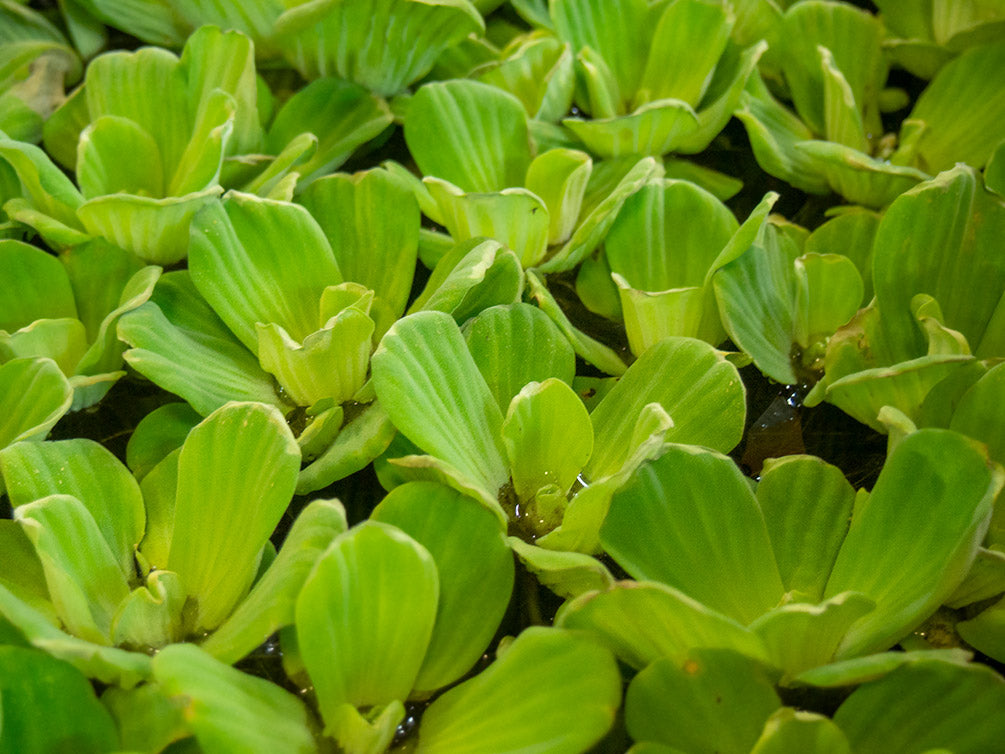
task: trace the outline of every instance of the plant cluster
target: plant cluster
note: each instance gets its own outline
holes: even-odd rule
[[[1005,4],[999,0],[846,2],[835,0],[0,0],[0,751],[27,754],[405,753],[843,754],[1002,751],[1005,735]],[[848,426],[859,448],[808,453],[813,417]],[[876,473],[863,468],[863,448],[884,437]],[[110,412],[129,406],[124,428],[107,430]]]

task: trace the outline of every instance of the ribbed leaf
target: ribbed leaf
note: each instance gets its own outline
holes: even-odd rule
[[[1000,463],[1005,461],[1005,423],[1002,419],[1002,412],[1005,403],[1002,399],[1005,388],[1005,365],[997,365],[988,370],[961,398],[955,408],[949,428],[985,443],[992,458]]]
[[[316,751],[316,743],[308,727],[308,712],[302,701],[288,692],[267,681],[236,670],[216,660],[195,645],[175,644],[162,649],[153,660],[154,677],[167,694],[184,698],[186,706],[184,716],[204,752],[220,752],[241,748],[250,751],[268,751],[280,754],[309,754]]]
[[[680,99],[696,109],[710,83],[717,63],[725,49],[733,26],[733,19],[728,8],[718,3],[711,3],[700,0],[678,0],[666,5],[655,28],[646,66],[633,101],[635,107],[654,100],[673,98]]]
[[[12,332],[41,319],[77,318],[77,309],[67,273],[56,257],[38,248],[16,240],[2,240],[0,244],[0,277],[6,284],[0,288],[0,329]]]
[[[47,754],[58,751],[72,751],[78,754],[101,754],[118,748],[119,736],[111,716],[98,700],[90,683],[78,670],[42,651],[3,645],[0,649],[0,712],[3,722],[0,732],[0,749],[21,754]],[[39,725],[39,710],[46,710],[45,725]]]
[[[540,383],[531,382],[513,399],[502,427],[502,437],[512,471],[514,489],[520,500],[533,506],[530,501],[545,487],[554,486],[563,499],[589,459],[593,449],[593,435],[588,412],[580,399],[569,385],[553,377]],[[538,505],[538,516],[543,513]]]
[[[498,754],[537,751],[570,754],[585,751],[604,736],[613,723],[620,703],[621,682],[616,663],[608,651],[587,639],[569,632],[541,627],[532,627],[523,631],[486,670],[438,698],[423,714],[416,752],[423,754],[465,754],[489,750]]]
[[[1002,486],[1002,477],[988,468],[986,456],[968,439],[950,431],[929,429],[907,436],[892,451],[865,507],[856,514],[828,581],[825,598],[850,590],[860,591],[877,603],[876,610],[861,620],[847,635],[838,652],[843,657],[886,649],[945,600],[965,577],[990,520],[991,502]],[[926,513],[923,518],[903,515],[907,504]]]
[[[278,112],[269,130],[266,146],[273,153],[277,154],[296,137],[305,132],[313,133],[318,139],[316,152],[296,168],[301,175],[301,187],[339,168],[363,144],[375,138],[392,123],[392,115],[386,103],[360,86],[335,78],[324,78],[312,82],[295,93]]]
[[[1005,703],[1005,683],[1000,676],[989,668],[977,664],[964,666],[931,660],[906,666],[855,691],[834,713],[834,721],[845,733],[855,752],[866,754],[900,754],[944,748],[963,754],[976,754],[993,750],[1005,734],[1005,718],[999,713]],[[875,715],[876,708],[884,710],[883,715]]]
[[[125,360],[139,372],[163,388],[185,399],[200,414],[207,415],[231,400],[251,400],[287,408],[287,404],[277,395],[273,377],[262,369],[256,357],[238,341],[199,294],[186,272],[179,271],[166,274],[158,284],[152,300],[124,316],[118,325],[118,335],[133,348],[125,352]]]
[[[703,445],[725,452],[733,448],[740,440],[745,414],[744,388],[735,367],[710,346],[702,342],[687,338],[668,338],[647,350],[626,372],[591,414],[595,438],[594,453],[586,469],[589,478],[595,481],[618,471],[633,450],[630,443],[639,414],[646,404],[658,402],[674,422],[667,435],[668,441]]]
[[[610,69],[616,82],[621,108],[628,104],[637,88],[642,77],[651,38],[650,13],[645,0],[629,0],[623,3],[612,0],[554,0],[549,6],[550,14],[557,36],[572,45],[573,51],[577,53],[587,46],[597,53]]]
[[[379,0],[365,6],[325,0],[315,1],[292,6],[277,20],[275,28],[277,42],[286,56],[307,79],[333,75],[356,82],[383,96],[394,95],[429,72],[442,51],[473,33],[483,32],[484,24],[480,15],[467,0]]]
[[[80,229],[81,225],[76,216],[76,211],[83,201],[83,197],[67,176],[57,167],[41,149],[32,145],[0,137],[0,158],[4,159],[16,173],[28,207],[52,218],[70,229]],[[12,215],[9,205],[5,212]]]
[[[820,604],[792,603],[780,606],[760,617],[751,624],[750,628],[765,640],[773,665],[785,671],[787,679],[807,669],[827,664],[833,659],[843,638],[851,626],[875,607],[873,601],[858,593],[845,591]]]
[[[154,197],[164,196],[165,183],[159,150],[152,136],[133,121],[119,116],[107,115],[96,119],[82,132],[78,148],[77,179],[84,197],[88,199],[101,195],[121,192]],[[130,154],[130,159],[123,160],[123,154]]]
[[[223,190],[218,187],[212,187],[199,192],[177,197],[158,199],[142,196],[122,194],[106,195],[90,199],[79,207],[78,216],[88,233],[103,237],[120,247],[153,264],[170,265],[182,260],[187,254],[189,246],[189,226],[196,212],[213,201]]]
[[[337,727],[343,705],[361,707],[375,705],[382,706],[406,699],[414,686],[433,630],[439,594],[436,563],[427,550],[397,528],[384,523],[366,522],[337,538],[318,561],[300,592],[296,606],[297,647],[315,688],[322,717],[335,736],[345,733]]]
[[[904,192],[912,188],[929,177],[926,173],[911,167],[896,165],[887,161],[875,159],[864,153],[843,144],[815,140],[795,142],[791,147],[796,153],[802,155],[813,164],[816,172],[826,181],[830,188],[852,202],[869,207],[880,208],[886,206]]]
[[[966,162],[977,170],[985,165],[1001,138],[1001,123],[1005,113],[1005,90],[1001,85],[1000,71],[1005,67],[1005,43],[997,42],[971,49],[945,65],[919,98],[909,117],[925,123],[926,127],[917,144],[919,167],[932,174],[952,168],[956,162]],[[957,102],[974,102],[974,107],[955,113],[952,105]]]
[[[967,665],[973,657],[971,652],[958,648],[932,650],[893,651],[870,654],[862,657],[839,661],[803,672],[795,679],[796,683],[825,688],[849,687],[878,679],[903,666],[934,661],[953,663],[959,665]]]
[[[659,659],[636,675],[629,686],[625,701],[625,723],[633,740],[658,742],[687,751],[729,754],[747,754],[759,736],[766,720],[782,704],[762,667],[749,658],[727,649],[695,649],[682,661],[665,658]]]
[[[673,151],[698,129],[698,118],[691,106],[680,100],[667,98],[649,102],[628,115],[590,120],[567,118],[561,122],[595,155],[614,158],[636,155],[650,155],[659,156]]]
[[[856,102],[854,94],[846,78],[838,67],[830,50],[823,46],[818,46],[817,50],[821,62],[823,75],[823,109],[824,135],[827,141],[847,146],[860,152],[869,152],[869,145],[860,110],[862,103]]]
[[[362,284],[374,291],[398,316],[403,312],[410,292],[417,254],[420,222],[419,206],[406,189],[395,181],[387,171],[375,169],[352,175],[338,174],[315,181],[300,197],[300,201],[318,222],[330,242],[338,267],[346,280]]]
[[[129,471],[107,450],[91,440],[74,439],[47,443],[19,443],[0,451],[0,463],[11,503],[15,507],[55,494],[72,495],[90,512],[125,579],[130,580],[135,576],[134,552],[145,530],[145,513],[139,487]]]
[[[249,585],[257,567],[257,558],[293,496],[301,454],[281,414],[273,407],[252,403],[237,403],[220,408],[191,431],[179,455],[177,496],[167,569],[178,573],[188,594],[199,601],[195,628],[214,628],[226,618]],[[239,525],[240,537],[234,534]]]
[[[556,121],[567,113],[572,103],[575,78],[572,50],[553,37],[530,37],[520,40],[519,45],[505,58],[497,63],[486,64],[473,72],[473,78],[497,87],[519,98],[529,116],[537,120],[548,122]]]
[[[439,574],[439,599],[434,627],[419,674],[413,685],[416,693],[424,695],[455,681],[469,670],[486,649],[508,605],[514,578],[513,559],[496,518],[477,502],[441,485],[423,482],[400,485],[390,492],[371,514],[371,519],[398,527],[430,552]]]
[[[798,711],[789,707],[783,707],[770,716],[759,739],[751,750],[749,754],[787,754],[791,752],[815,752],[815,754],[852,754],[847,739],[841,731],[828,717],[810,712]]]
[[[45,572],[50,597],[63,624],[78,637],[100,644],[109,644],[113,617],[120,603],[129,594],[128,586],[115,555],[107,544],[92,515],[80,501],[69,495],[54,494],[18,507],[15,514],[33,545]]]
[[[379,400],[399,430],[423,450],[457,468],[490,499],[495,499],[498,489],[509,477],[500,437],[502,414],[496,401],[486,385],[455,323],[449,315],[437,312],[419,312],[397,322],[385,336],[372,359],[374,384]]]
[[[506,306],[496,306],[485,310],[471,320],[464,329],[464,336],[473,359],[503,413],[509,408],[511,400],[530,382],[540,382],[553,377],[571,384],[575,371],[575,356],[572,347],[555,325],[540,309],[524,303],[518,303]]]
[[[202,644],[203,649],[216,658],[232,664],[260,645],[277,630],[293,623],[297,596],[315,563],[336,537],[347,530],[344,510],[338,500],[314,500],[296,518],[275,559],[242,602],[226,621]]]
[[[820,600],[850,520],[856,493],[839,468],[812,456],[788,456],[781,459],[770,459],[765,463],[756,493],[767,527],[775,557],[785,590],[798,592],[812,601]]]
[[[511,548],[520,559],[526,569],[535,576],[540,584],[547,587],[557,595],[566,599],[573,599],[588,592],[608,590],[615,582],[613,577],[604,564],[592,556],[579,552],[551,550],[529,544],[516,537],[510,536],[507,540]]]
[[[810,253],[801,256],[794,261],[795,295],[795,315],[793,340],[804,348],[809,348],[817,342],[829,337],[855,314],[863,300],[863,286],[861,277],[854,263],[846,257],[838,254],[819,255]]]
[[[423,174],[447,180],[467,192],[491,192],[523,185],[526,172],[531,160],[527,116],[520,102],[515,97],[486,84],[459,79],[422,86],[410,102],[404,132],[409,151]]]
[[[284,328],[294,340],[300,342],[320,327],[318,305],[325,286],[339,284],[342,279],[327,239],[306,210],[299,206],[232,192],[224,202],[210,204],[193,222],[189,272],[196,287],[239,340],[254,351],[257,347],[256,323],[275,323]],[[296,264],[290,263],[291,242],[296,246]]]
[[[692,648],[703,647],[730,649],[751,658],[767,663],[768,655],[762,639],[736,621],[696,601],[679,591],[663,584],[646,582],[640,583],[625,581],[604,592],[586,594],[562,606],[555,620],[555,626],[588,631],[631,668],[641,669],[663,656],[681,662]]]
[[[993,315],[999,308],[1005,281],[1005,260],[993,252],[1005,232],[1005,206],[991,194],[980,189],[974,170],[964,165],[960,165],[902,195],[888,210],[877,230],[873,268],[877,303],[883,314],[881,324],[890,342],[894,362],[914,358],[924,353],[921,333],[915,324],[910,305],[915,293],[926,293],[936,298],[944,316],[939,321],[963,334],[977,357],[994,355],[981,344],[1001,343],[1005,321]]]
[[[20,440],[43,439],[57,422],[70,408],[73,398],[73,391],[57,364],[50,359],[38,358],[14,359],[0,366],[0,441],[0,449]]]
[[[660,581],[676,588],[708,606],[747,624],[777,605],[784,591],[761,510],[748,485],[731,459],[713,452],[671,445],[660,459],[644,464],[612,498],[610,511],[600,533],[604,549],[636,579]]]
[[[592,168],[592,161],[586,153],[569,149],[552,149],[537,156],[528,167],[525,187],[543,200],[549,217],[548,244],[564,243],[571,235],[578,222],[583,198]]]

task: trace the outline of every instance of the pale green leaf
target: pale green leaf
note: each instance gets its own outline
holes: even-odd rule
[[[217,410],[190,432],[178,459],[177,497],[166,569],[177,572],[188,594],[199,601],[193,628],[215,628],[228,616],[254,577],[259,554],[285,510],[294,491],[300,460],[300,451],[280,412],[273,407],[252,403],[234,403]],[[238,523],[243,530],[240,539],[231,535]]]
[[[764,668],[749,658],[730,650],[701,648],[691,651],[683,661],[663,657],[644,669],[630,682],[625,698],[625,722],[632,739],[639,741],[651,741],[694,752],[721,752],[725,754],[747,754],[757,740],[768,717],[782,705]]]
[[[569,46],[550,36],[530,36],[514,41],[515,48],[502,60],[488,63],[475,69],[472,73],[472,78],[497,87],[519,98],[529,116],[540,121],[555,122],[567,113],[572,103],[575,79],[573,55]]]
[[[796,142],[792,146],[795,153],[803,156],[814,164],[814,171],[824,179],[830,188],[851,202],[869,207],[880,208],[886,206],[900,195],[928,178],[928,174],[911,167],[898,165],[871,157],[867,154],[842,144],[817,140]]]
[[[666,98],[649,102],[627,115],[589,120],[566,118],[562,122],[591,152],[599,156],[616,158],[633,155],[662,155],[676,150],[679,145],[696,132],[699,124],[697,115],[692,107],[682,100]]]
[[[318,306],[323,288],[340,283],[342,279],[330,247],[321,229],[306,210],[299,206],[231,192],[225,202],[209,204],[193,221],[190,257],[190,273],[197,288],[240,341],[253,351],[257,345],[256,323],[281,325],[298,343],[320,327]],[[289,263],[290,239],[296,239],[296,264]]]
[[[265,641],[276,631],[293,623],[297,596],[314,565],[335,538],[347,529],[344,510],[338,500],[314,500],[296,518],[275,559],[245,598],[226,621],[202,644],[203,649],[216,658],[228,663],[236,662]]]
[[[527,117],[522,105],[515,97],[486,84],[465,79],[428,84],[420,88],[411,101],[404,129],[405,138],[410,152],[423,174],[447,180],[466,192],[491,192],[523,185],[526,172],[531,160]]]
[[[70,408],[73,398],[73,391],[57,364],[53,360],[42,358],[14,359],[0,366],[0,441],[0,449],[20,440],[43,439],[57,422]]]
[[[574,754],[587,750],[604,736],[614,721],[621,697],[621,679],[614,659],[608,651],[588,639],[569,632],[543,627],[532,627],[523,631],[487,669],[439,697],[423,714],[416,751],[422,754],[463,754],[489,750],[498,754],[515,754],[519,752],[551,752],[555,754]]]
[[[509,602],[514,576],[513,560],[496,517],[479,503],[441,485],[424,482],[403,484],[391,491],[371,514],[371,519],[396,526],[428,550],[435,562],[439,578],[439,599],[434,627],[419,674],[413,685],[416,693],[423,695],[453,682],[470,670],[485,650],[496,631]]]
[[[438,312],[420,312],[398,321],[385,336],[372,359],[374,384],[378,397],[394,424],[411,440],[426,452],[456,467],[492,499],[509,476],[500,438],[502,415],[498,405],[481,376],[452,317]]]
[[[161,647],[170,642],[180,641],[182,637],[182,611],[186,596],[177,574],[169,571],[153,571],[146,577],[146,583],[133,589],[119,605],[111,626],[111,638],[114,645],[143,650]]]
[[[84,197],[88,199],[101,195],[122,192],[157,197],[163,196],[165,187],[160,155],[158,148],[152,137],[132,120],[118,116],[107,115],[94,120],[82,133],[78,147],[77,179]],[[129,154],[131,159],[123,159],[123,153]]]
[[[856,101],[850,86],[835,61],[832,53],[827,47],[820,45],[816,50],[821,61],[823,76],[823,119],[825,140],[846,146],[863,153],[869,152],[869,140],[866,135],[860,108],[862,103]]]
[[[317,692],[319,709],[330,732],[339,737],[340,730],[332,730],[343,704],[357,706],[384,705],[407,698],[415,684],[433,629],[440,592],[435,561],[426,549],[394,526],[376,522],[365,522],[337,538],[317,562],[298,597],[296,607],[297,647]]]
[[[561,597],[568,599],[573,599],[588,592],[606,590],[614,585],[614,579],[607,568],[597,558],[578,552],[569,552],[546,549],[529,544],[518,538],[510,536],[507,541],[527,570],[534,574],[539,582]]]
[[[317,751],[317,745],[308,727],[308,711],[301,700],[272,683],[229,667],[193,645],[178,644],[165,647],[153,660],[154,677],[167,694],[185,698],[184,716],[196,736],[201,750],[209,754],[221,754],[238,749],[249,751],[269,751],[278,754],[309,754]]]
[[[77,309],[69,278],[58,258],[38,248],[16,240],[2,240],[0,244],[0,276],[6,283],[0,290],[0,329],[12,332],[41,319],[77,318]]]
[[[933,650],[893,651],[876,653],[857,658],[840,661],[805,671],[795,679],[796,683],[825,688],[859,685],[882,677],[902,666],[918,663],[925,663],[933,660],[967,666],[974,653],[958,648]]]
[[[51,218],[71,231],[80,229],[81,225],[75,214],[83,201],[83,197],[67,176],[55,165],[41,149],[32,145],[0,137],[0,158],[4,159],[16,173],[26,201],[26,208]],[[13,217],[9,201],[4,210]]]
[[[555,619],[556,626],[589,632],[631,668],[641,669],[663,656],[682,663],[690,650],[697,647],[705,647],[729,649],[764,663],[768,662],[767,651],[762,639],[736,621],[702,604],[673,588],[660,583],[621,581],[607,591],[587,593],[563,605]]]
[[[778,604],[784,591],[763,517],[755,497],[734,463],[724,455],[680,445],[671,445],[661,458],[643,465],[612,498],[610,510],[601,530],[601,542],[607,552],[636,579],[660,581],[676,588],[708,606],[747,624]]]
[[[851,754],[850,746],[843,732],[828,717],[807,711],[798,711],[790,707],[783,707],[769,717],[759,738],[749,754],[788,754],[792,752],[812,752],[816,754]]]
[[[876,602],[878,608],[855,625],[842,643],[837,656],[845,657],[886,649],[951,595],[966,575],[990,519],[991,503],[1003,483],[1000,475],[988,468],[986,456],[968,439],[946,430],[926,429],[905,437],[892,452],[864,508],[856,513],[828,581],[824,596],[829,597],[850,590],[861,592]],[[926,510],[924,518],[904,517],[905,500],[914,508]],[[952,457],[953,463],[941,462]]]
[[[171,452],[182,445],[190,430],[201,420],[201,416],[187,404],[175,402],[166,404],[152,411],[140,420],[129,439],[126,450],[126,463],[138,481],[139,481]]]
[[[513,398],[530,382],[542,382],[549,378],[556,378],[571,384],[575,371],[575,354],[567,339],[542,310],[523,302],[510,305],[490,307],[473,318],[464,328],[464,336],[470,353],[502,412],[507,411]]]
[[[988,370],[973,386],[962,395],[955,407],[949,428],[967,435],[986,444],[991,458],[1001,463],[1005,461],[1005,422],[1001,413],[1005,404],[1002,399],[1005,388],[1005,365],[997,365]]]
[[[537,155],[527,169],[526,188],[542,199],[546,207],[549,218],[548,244],[564,243],[570,237],[578,222],[584,194],[593,167],[591,158],[585,153],[569,149],[552,149]]]

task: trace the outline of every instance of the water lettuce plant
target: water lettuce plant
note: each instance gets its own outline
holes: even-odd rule
[[[704,754],[991,753],[1005,740],[1005,371],[1002,330],[1005,295],[1005,17],[1000,0],[308,0],[0,0],[0,751],[21,754],[334,754]]]

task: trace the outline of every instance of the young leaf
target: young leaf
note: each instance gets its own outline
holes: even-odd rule
[[[477,502],[441,485],[424,482],[402,484],[391,491],[371,514],[371,519],[396,526],[428,550],[434,559],[439,577],[439,598],[435,625],[414,688],[418,694],[429,693],[455,681],[470,669],[485,650],[496,630],[509,602],[514,576],[513,560],[496,517]]]
[[[480,489],[487,500],[494,500],[498,490],[509,476],[500,437],[503,414],[481,376],[453,319],[447,314],[436,312],[419,312],[397,322],[385,336],[372,359],[374,384],[379,400],[396,426],[421,449],[455,467]]]
[[[759,736],[767,718],[782,705],[762,667],[749,658],[730,650],[701,648],[692,650],[683,661],[663,657],[642,670],[630,683],[625,699],[625,723],[634,740],[658,742],[687,751],[718,752],[725,754],[747,754]]]
[[[516,537],[511,536],[507,538],[510,547],[520,559],[526,569],[535,575],[538,581],[559,596],[568,599],[573,599],[588,592],[604,591],[612,587],[616,581],[602,562],[591,556],[578,552],[549,550],[529,544]]]
[[[946,430],[926,429],[905,437],[893,450],[865,507],[856,514],[828,581],[824,596],[828,598],[848,590],[860,591],[878,604],[875,610],[853,626],[842,643],[837,656],[845,657],[886,649],[951,595],[966,574],[990,520],[991,502],[1002,485],[1001,475],[988,468],[986,457],[968,438]],[[904,516],[904,500],[927,512],[924,519]]]
[[[366,522],[338,537],[316,563],[297,599],[295,615],[298,649],[317,692],[319,709],[330,732],[338,738],[346,733],[339,724],[344,704],[356,707],[381,706],[407,699],[414,686],[433,630],[439,595],[439,584],[436,565],[428,551],[397,528],[384,523]]]
[[[661,458],[643,465],[612,498],[610,510],[601,531],[601,544],[635,579],[656,580],[674,587],[712,608],[747,624],[777,605],[784,591],[761,511],[747,483],[731,460],[717,453],[672,444]]]
[[[281,414],[273,407],[250,403],[232,403],[214,412],[190,432],[178,458],[177,500],[175,504],[169,554],[165,568],[177,572],[188,594],[199,601],[194,628],[213,629],[227,617],[254,577],[258,556],[293,495],[300,463],[300,451]],[[238,521],[243,531],[240,537],[231,536]]]
[[[502,754],[537,750],[568,754],[585,751],[603,737],[613,723],[620,702],[621,679],[614,659],[608,651],[588,639],[566,631],[541,627],[532,627],[523,631],[487,669],[439,697],[423,714],[416,751],[420,754],[465,754],[488,750]]]
[[[0,444],[0,449],[20,440],[43,439],[62,416],[70,409],[73,399],[73,391],[57,364],[49,358],[25,358],[12,360],[0,366]]]

